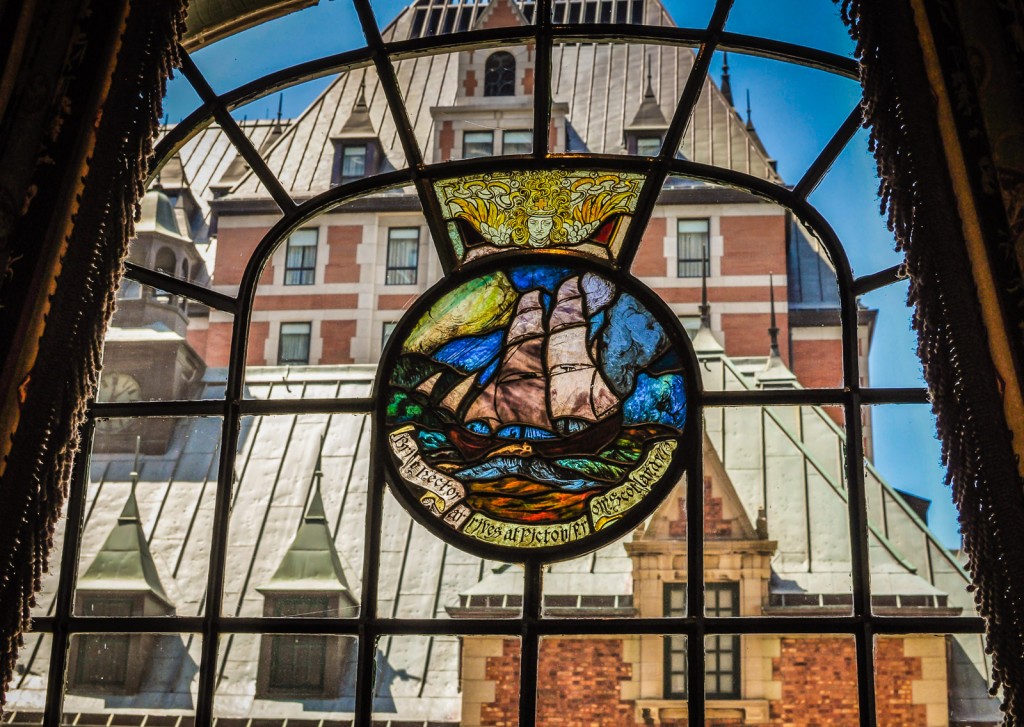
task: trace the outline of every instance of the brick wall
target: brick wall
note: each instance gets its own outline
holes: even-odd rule
[[[733,535],[733,519],[725,519],[723,509],[722,498],[713,496],[711,477],[706,477],[704,481],[704,525],[705,539],[711,540],[728,538]],[[677,517],[669,521],[669,532],[671,536],[683,539],[686,535],[686,510],[684,500],[681,498],[677,500],[678,506],[678,513]]]
[[[858,723],[858,707],[855,641],[851,638],[795,638],[781,638],[780,656],[772,660],[773,679],[781,683],[782,698],[770,704],[771,724],[776,725],[791,725],[795,727],[817,725],[840,727],[855,727]]]
[[[630,678],[632,669],[623,659],[623,642],[615,639],[546,639],[541,644],[538,672],[538,723],[547,727],[635,727],[633,701],[620,699],[620,683]],[[486,677],[495,683],[494,703],[482,705],[481,724],[490,727],[513,727],[518,724],[519,676],[519,643],[510,639],[504,642],[502,656],[487,658]]]
[[[258,244],[269,228],[263,227],[222,227],[218,231],[218,242],[216,251],[215,274],[215,284],[220,285],[230,285],[237,286],[240,282],[247,262]],[[264,285],[272,282],[272,267],[269,261],[259,281]]]
[[[361,269],[357,261],[357,247],[362,241],[363,226],[359,225],[335,225],[328,228],[327,235],[328,257],[325,269],[325,283],[359,282]]]
[[[640,277],[647,276],[664,277],[666,273],[666,261],[664,251],[664,239],[666,235],[667,219],[653,216],[643,234],[641,242],[631,270],[632,274]]]
[[[353,362],[351,351],[352,339],[356,332],[356,321],[323,320],[320,325],[320,330],[322,341],[322,353],[319,363],[324,365],[333,364],[345,364]]]
[[[768,331],[770,323],[770,314],[742,313],[744,314],[723,314],[721,318],[723,332],[725,339],[724,344],[728,355],[735,357],[742,356],[765,356],[769,354],[770,342]],[[788,327],[788,315],[779,312],[776,317],[779,330],[779,343],[783,361],[789,364]],[[766,287],[763,301],[767,302],[768,292]]]
[[[767,215],[727,217],[723,216],[720,220],[720,230],[724,243],[721,270],[724,275],[766,275],[770,273],[780,276],[786,274],[785,231],[785,215]]]
[[[818,340],[793,340],[792,345],[793,364],[792,370],[805,388],[821,388],[838,387],[842,385],[842,342],[839,338]]]
[[[922,704],[913,704],[913,681],[922,677],[921,658],[904,656],[905,640],[900,638],[882,638],[877,641],[875,650],[876,666],[875,683],[877,720],[879,725],[890,725],[895,727],[927,725],[927,707]]]

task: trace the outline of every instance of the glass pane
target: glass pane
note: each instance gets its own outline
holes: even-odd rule
[[[462,158],[467,159],[494,155],[494,134],[490,131],[481,132],[477,131],[467,131],[463,133],[463,149]]]
[[[928,725],[933,724],[999,724],[1004,717],[999,708],[1000,698],[989,696],[988,687],[991,682],[991,657],[985,653],[982,634],[916,634],[876,637],[874,644],[876,711],[878,724]]]
[[[348,1],[305,6],[260,23],[205,46],[190,55],[216,92],[222,93],[249,81],[282,68],[364,46],[365,42],[354,5]],[[300,111],[312,100],[308,98],[296,108]],[[284,39],[301,39],[301,42],[285,42]],[[275,101],[272,111],[277,111]]]
[[[742,34],[759,36],[806,46],[850,57],[854,55],[854,43],[845,24],[841,20],[839,8],[827,2],[807,2],[803,0],[789,0],[773,3],[771,12],[764,12],[764,5],[756,0],[736,0],[729,15],[726,27],[727,31]],[[801,22],[791,22],[793,17],[799,17]]]
[[[385,323],[396,323],[416,298],[442,275],[440,265],[428,235],[418,199],[412,187],[401,187],[342,204],[308,221],[286,240],[312,242],[315,233],[316,246],[279,243],[269,255],[256,292],[249,332],[245,394],[250,397],[313,397],[303,389],[316,390],[316,397],[368,396],[372,373],[348,365],[377,363],[381,353]],[[230,350],[230,327],[212,325],[206,353],[210,366],[226,366]],[[313,382],[320,380],[349,381],[336,394]],[[289,284],[289,275],[295,280],[313,282],[301,285]]]
[[[478,637],[411,635],[384,636],[377,643],[373,707],[373,723],[408,724],[489,724],[485,721],[465,721],[466,716],[481,706],[478,701],[485,681],[494,669],[480,668],[497,645],[501,654],[501,640]],[[517,690],[518,684],[512,683],[513,675],[507,674],[510,683],[497,685],[497,689]],[[518,651],[516,647],[515,664],[518,668]],[[517,639],[507,642],[518,646]]]
[[[604,260],[614,260],[618,257],[628,223],[636,206],[643,178],[638,174],[594,171],[552,171],[497,172],[442,180],[434,184],[443,212],[448,221],[449,239],[456,257],[466,262],[505,250],[553,249],[558,248]]]
[[[712,449],[705,449],[704,501],[706,604],[708,616],[825,616],[850,614],[852,607],[852,586],[848,500],[845,465],[845,433],[840,425],[842,410],[837,407],[737,407],[705,409],[705,428]],[[737,369],[715,370],[723,364],[709,361],[708,378],[743,376]]]
[[[901,387],[922,388],[926,387],[922,364],[917,355],[917,336],[913,327],[913,310],[908,304],[909,280],[903,280],[861,296],[860,301],[863,307],[858,334],[861,341],[861,358],[862,380],[875,387]]]
[[[519,154],[528,154],[532,152],[533,146],[533,134],[532,130],[503,131],[502,153],[506,155]]]
[[[705,677],[705,717],[711,725],[736,719],[739,724],[774,723],[800,725],[857,725],[859,715],[855,642],[849,635],[781,635],[710,636],[705,639],[706,672]],[[921,722],[897,722],[882,721],[878,724],[925,724]]]
[[[39,634],[29,633],[24,636],[24,642],[20,648],[12,679],[6,695],[4,723],[15,725],[41,725],[45,705],[48,682],[48,676],[53,640],[49,634]]]
[[[217,418],[148,418],[98,419],[90,463],[74,613],[91,616],[201,616],[207,582],[220,450],[221,420]]]
[[[657,617],[662,615],[661,604],[657,597],[651,598],[661,584],[653,569],[644,566],[655,566],[647,553],[644,532],[657,517],[648,518],[646,528],[641,527],[621,539],[585,555],[551,564],[543,573],[543,612],[546,617],[572,619]]]
[[[648,689],[657,688],[656,698],[662,698],[660,682],[656,684],[655,671],[661,664],[661,648],[656,649],[656,653],[648,653],[641,644],[662,644],[657,637],[625,636],[604,637],[544,636],[540,641],[537,688],[537,724],[555,724],[572,714],[574,724],[632,724],[636,709]]]
[[[197,634],[111,633],[72,634],[68,655],[67,682],[63,707],[62,725],[102,724],[141,725],[147,714],[150,721],[191,719],[195,711],[202,638]]]
[[[461,704],[461,724],[519,725],[519,709],[521,649],[520,639],[516,637],[495,637],[473,636],[461,638],[461,650],[456,650],[457,657],[460,661],[462,689]],[[537,724],[544,724],[543,720],[538,718]],[[450,683],[454,684],[457,678],[452,678]]]
[[[436,36],[446,36],[452,33],[491,28],[524,26],[533,23],[536,0],[499,0],[495,2],[485,2],[481,0],[418,0],[407,7],[403,0],[372,0],[373,8],[386,40],[398,40]]]
[[[226,334],[229,343],[233,316],[197,302],[135,283],[126,279],[120,288],[118,306],[104,340],[103,367],[97,392],[97,401],[105,403],[129,403],[138,401],[215,399],[222,396],[222,386],[215,381],[222,376],[208,368],[219,363],[210,353],[211,336],[214,341]]]
[[[346,619],[358,615],[363,552],[363,540],[350,534],[364,532],[369,427],[363,415],[311,415],[251,417],[243,419],[235,467],[238,477],[234,490],[228,541],[224,607],[224,615],[248,617],[261,616],[338,616]],[[327,389],[337,388],[337,382],[318,382]]]
[[[357,637],[316,633],[265,634],[235,634],[221,637],[218,658],[219,667],[214,703],[214,716],[220,723],[246,719],[289,720],[351,719],[354,711],[358,652]]]
[[[379,565],[378,614],[386,618],[515,618],[521,615],[523,596],[523,567],[479,558],[447,544],[412,519],[387,489],[385,496]]]

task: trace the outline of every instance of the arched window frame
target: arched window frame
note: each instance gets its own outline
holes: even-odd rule
[[[861,387],[857,376],[855,296],[897,281],[899,272],[894,268],[855,279],[834,231],[806,199],[857,126],[849,120],[837,133],[838,144],[828,146],[793,190],[727,170],[711,169],[663,154],[653,159],[601,159],[601,166],[649,174],[627,248],[635,252],[644,223],[663,181],[670,174],[681,174],[742,188],[777,201],[818,233],[836,265],[842,301],[844,363],[843,388],[783,395],[779,392],[717,397],[717,404],[832,403],[845,406],[849,448],[847,455],[851,502],[851,531],[854,542],[854,617],[826,625],[831,631],[856,637],[862,724],[873,724],[873,715],[862,717],[873,703],[871,635],[882,633],[929,633],[949,624],[923,618],[900,620],[898,626],[871,618],[861,446],[861,409],[866,399],[876,404],[926,400],[923,391],[914,389],[878,392]],[[296,206],[235,125],[231,134],[254,171],[286,213],[264,238],[248,264],[238,297],[223,295],[182,281],[167,287],[217,309],[237,314],[232,342],[232,367],[223,404],[224,425],[220,472],[223,478],[218,497],[207,616],[192,625],[212,634],[232,633],[232,623],[218,614],[222,594],[228,500],[233,451],[239,420],[246,408],[242,393],[248,320],[259,275],[274,248],[292,231],[332,205],[370,191],[411,182],[418,187],[432,235],[443,232],[443,224],[427,184],[434,170],[413,158],[411,168],[344,185]],[[845,59],[829,58],[793,46],[754,39],[721,43],[728,3],[719,3],[719,10],[701,37],[695,70],[684,91],[664,149],[676,149],[686,119],[692,112],[712,53],[717,47],[737,52],[766,53],[851,76],[857,71]],[[206,104],[165,138],[157,152],[159,159],[214,116],[231,131],[232,123],[224,111],[242,103],[247,90],[239,88],[217,97],[188,58],[184,70]],[[535,650],[539,637],[541,578],[540,564],[528,562],[523,619],[508,624],[476,625],[459,633],[503,634],[524,632],[523,651]],[[703,617],[702,548],[698,537],[688,552],[689,577],[687,594],[695,615],[670,624],[658,623],[659,633],[700,634],[726,626]],[[197,722],[206,723],[212,717],[213,669],[217,646],[215,637],[204,644]],[[370,720],[369,689],[373,667],[372,640],[364,639],[359,652],[357,719]],[[383,485],[381,468],[375,464],[368,508],[367,553],[380,545],[380,501],[373,493]],[[527,658],[523,665],[520,723],[533,724],[536,684]],[[549,52],[553,37],[585,41],[587,33],[569,29],[553,33],[549,21],[541,20],[536,33],[523,36]],[[388,52],[389,46],[379,37],[368,3],[357,0],[371,47]],[[539,70],[535,121],[546,122],[550,73]],[[161,408],[142,404],[117,411],[96,405],[94,416],[140,416],[160,414]],[[368,634],[380,634],[403,626],[369,615],[358,624]],[[745,625],[743,618],[729,625],[730,633],[755,633],[767,628],[784,628],[764,619]],[[699,723],[704,698],[699,689],[690,693],[691,723]],[[692,649],[688,654],[690,673],[703,673],[702,650]],[[689,532],[701,532],[701,508],[691,507],[687,515]],[[690,503],[702,503],[701,479],[694,476],[687,494]],[[371,411],[374,402],[339,403],[340,411]],[[468,33],[461,49],[486,44],[485,36]],[[493,168],[494,161],[460,165],[466,173]],[[417,149],[410,128],[398,128],[407,149]],[[639,622],[614,623],[614,634],[646,626]],[[959,629],[981,631],[979,619],[964,619]],[[666,34],[667,39],[682,44],[692,43],[683,32]],[[65,556],[75,555],[71,526],[65,540]],[[369,51],[357,62],[389,63]],[[538,169],[551,163],[550,153],[532,162]],[[364,588],[364,605],[374,605],[375,593]],[[393,100],[399,97],[391,79],[384,79]],[[536,148],[544,148],[546,134],[540,132]],[[116,623],[139,631],[145,624]],[[55,637],[54,650],[67,644]],[[454,261],[441,257],[447,271]],[[330,68],[344,72],[348,63]],[[547,123],[537,123],[535,129],[547,129]],[[55,618],[67,620],[66,611]],[[139,280],[152,279],[138,272]]]

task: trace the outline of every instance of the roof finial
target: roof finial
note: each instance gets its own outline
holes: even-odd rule
[[[133,497],[140,476],[139,469],[141,442],[141,436],[137,434],[136,438],[134,458],[132,471],[130,473],[131,486]]]
[[[649,55],[647,61],[647,84],[645,92],[645,97],[650,98],[654,98],[655,95],[653,90],[652,73],[652,59]]]
[[[353,106],[353,110],[357,108],[367,108],[367,103],[365,97],[365,73],[360,82],[357,93],[356,99]]]
[[[283,93],[279,93],[279,100],[276,119],[277,125],[280,125],[282,117],[283,111]]]
[[[320,439],[320,445],[317,456],[316,464],[313,474],[314,488],[310,501],[303,518],[304,522],[326,521],[326,516],[322,499],[321,488],[321,483],[323,475],[322,468],[322,456],[326,433],[326,429]]]
[[[770,283],[770,326],[768,330],[770,337],[770,356],[773,357],[781,358],[778,340],[779,329],[777,325],[776,316],[773,277],[771,272],[769,275]]]
[[[724,97],[731,106],[734,106],[734,103],[731,86],[731,80],[729,71],[728,54],[726,51],[723,55],[723,63],[721,79],[721,90]]]
[[[709,263],[708,239],[704,239],[703,245],[701,266],[702,288],[702,295],[701,304],[699,308],[700,314],[700,327],[710,329],[711,325],[710,310],[710,306],[708,301],[707,282]]]
[[[754,131],[754,126],[752,120],[751,110],[750,91],[751,90],[747,89],[746,94],[746,127],[748,131]]]

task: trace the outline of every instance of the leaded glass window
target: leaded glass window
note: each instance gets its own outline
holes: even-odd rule
[[[991,706],[984,688],[988,668],[963,570],[956,556],[868,449],[899,440],[904,461],[921,457],[902,436],[870,436],[898,413],[928,406],[919,381],[868,378],[876,296],[900,292],[898,261],[863,256],[874,183],[863,206],[826,189],[845,143],[858,152],[857,67],[848,57],[760,36],[726,0],[714,12],[637,0],[526,3],[418,1],[390,25],[371,2],[319,3],[302,14],[350,13],[326,50],[304,37],[321,58],[283,61],[284,71],[210,90],[218,43],[185,59],[178,83],[196,88],[200,101],[179,113],[157,149],[161,162],[179,154],[210,211],[211,238],[196,238],[188,283],[133,266],[128,278],[189,299],[177,334],[140,320],[117,323],[108,337],[103,372],[136,382],[132,398],[95,404],[70,500],[61,565],[32,618],[43,639],[26,651],[10,703],[21,712],[45,707],[48,723],[119,723],[144,713],[179,724],[237,723],[552,724],[567,713],[596,724],[720,724],[728,720],[884,724],[893,713],[964,723]],[[75,574],[94,563],[130,491],[136,493],[149,560],[114,549],[136,578],[164,584],[174,611],[84,617],[76,605]],[[76,643],[114,644],[125,634],[164,643],[136,693],[100,700],[101,686],[76,687]],[[727,49],[735,88],[795,70],[844,84],[848,96],[815,94],[810,112],[828,128],[817,137],[768,107],[789,97],[753,87],[754,117],[743,118],[717,81]],[[358,171],[358,152],[344,165],[332,148],[362,94],[376,139],[363,176],[332,188],[330,177]],[[277,565],[308,594],[330,593],[334,608],[263,610]],[[666,124],[631,125],[648,75]],[[282,91],[293,109],[276,123],[254,109]],[[320,229],[316,259],[304,259],[287,240]],[[781,127],[802,153],[773,158]],[[925,690],[912,675],[927,667],[936,676]],[[573,23],[611,23],[605,34]]]

